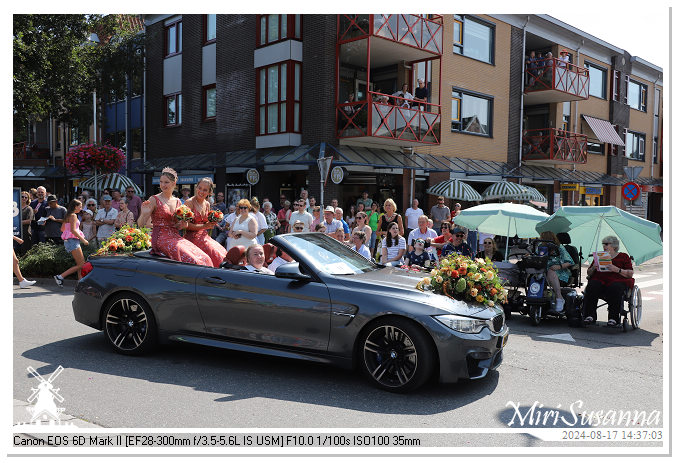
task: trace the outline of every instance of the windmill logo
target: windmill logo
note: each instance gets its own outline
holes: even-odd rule
[[[51,425],[57,425],[61,423],[59,414],[64,411],[64,408],[59,408],[55,402],[63,403],[64,399],[59,393],[59,388],[54,388],[53,383],[64,369],[60,364],[57,369],[46,379],[43,377],[31,366],[27,367],[28,372],[40,383],[36,388],[31,388],[32,394],[28,397],[27,401],[32,404],[35,399],[35,403],[27,407],[28,412],[32,414],[31,423],[37,425],[44,421],[48,422]]]

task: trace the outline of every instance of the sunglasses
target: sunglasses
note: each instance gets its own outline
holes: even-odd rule
[[[484,242],[484,245],[491,245],[494,243],[490,242]]]
[[[246,206],[240,206],[239,209],[248,209],[248,207]]]
[[[604,246],[611,245],[611,243],[606,242],[602,242],[603,247]]]
[[[446,226],[442,226],[441,228],[442,230],[446,229],[444,230],[449,230],[450,228]]]
[[[459,237],[464,237],[464,234],[457,234],[454,236]]]
[[[303,227],[294,227],[294,230],[298,231],[302,231],[303,229]]]

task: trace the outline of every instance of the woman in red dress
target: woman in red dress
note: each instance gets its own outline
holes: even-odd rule
[[[141,213],[137,222],[144,225],[150,215],[153,225],[151,241],[153,250],[161,253],[171,259],[178,261],[212,267],[212,261],[208,255],[195,245],[181,236],[179,230],[186,229],[189,224],[185,221],[177,221],[174,216],[175,211],[181,204],[178,198],[174,197],[172,193],[176,187],[177,174],[172,168],[164,168],[159,179],[161,193],[153,196],[148,200],[144,201],[141,206]]]
[[[213,193],[214,185],[212,180],[206,177],[200,180],[196,186],[194,196],[187,200],[184,204],[194,211],[194,222],[188,225],[185,238],[194,244],[210,257],[215,268],[220,267],[227,253],[225,248],[209,236],[209,232],[215,227],[216,223],[208,221],[208,214],[210,210],[210,205],[206,198]]]

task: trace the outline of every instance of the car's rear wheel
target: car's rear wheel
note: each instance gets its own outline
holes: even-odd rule
[[[360,353],[361,367],[364,374],[370,381],[378,387],[388,391],[403,393],[415,390],[421,386],[431,377],[436,356],[433,344],[422,328],[415,323],[402,318],[387,318],[373,322],[366,328],[360,341]]]
[[[103,313],[104,327],[104,333],[107,340],[118,353],[129,355],[138,355],[147,352],[156,345],[157,338],[155,321],[152,313],[147,303],[140,296],[130,293],[122,293],[115,296],[107,305]]]

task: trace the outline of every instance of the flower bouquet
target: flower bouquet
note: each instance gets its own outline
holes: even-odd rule
[[[94,255],[129,254],[138,251],[148,250],[151,246],[151,240],[148,228],[139,228],[128,225],[125,225],[120,229],[114,232],[97,251]]]
[[[499,303],[507,303],[507,291],[502,285],[497,269],[490,260],[474,259],[453,253],[440,261],[438,265],[431,272],[430,276],[423,279],[416,285],[417,289],[422,291],[429,289],[435,293],[441,294],[457,300],[472,301],[492,307]]]
[[[220,210],[210,210],[208,213],[208,222],[214,223],[218,223],[223,219],[224,215]]]
[[[175,219],[181,221],[192,222],[194,217],[194,213],[190,208],[185,205],[180,205],[176,210],[174,214]]]

